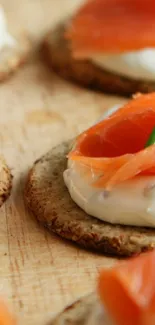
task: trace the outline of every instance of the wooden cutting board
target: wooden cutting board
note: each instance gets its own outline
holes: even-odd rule
[[[124,102],[124,99],[102,95],[83,90],[60,79],[49,71],[39,57],[33,57],[26,66],[8,81],[0,86],[0,148],[12,170],[14,181],[12,195],[5,205],[0,210],[0,294],[8,300],[10,307],[19,319],[19,324],[26,325],[35,325],[46,324],[56,312],[80,296],[94,290],[96,275],[101,267],[112,265],[115,260],[84,251],[71,244],[51,235],[38,224],[27,211],[23,201],[23,190],[26,174],[33,162],[53,146],[63,140],[71,137],[90,125],[109,107],[114,104]],[[19,31],[22,25],[29,32],[36,44],[48,28],[77,7],[83,1],[77,0],[1,0],[7,12],[10,25]]]

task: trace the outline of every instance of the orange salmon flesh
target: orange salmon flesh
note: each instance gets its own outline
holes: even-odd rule
[[[69,153],[68,158],[74,161],[76,161],[77,165],[85,167],[90,170],[92,170],[95,175],[100,175],[92,186],[108,188],[109,189],[120,183],[124,182],[139,175],[155,175],[155,144],[145,148],[145,145],[155,125],[155,93],[144,95],[140,95],[128,102],[125,106],[121,108],[109,117],[82,133],[77,139],[75,148]]]
[[[153,0],[88,0],[82,7],[74,17],[66,33],[66,37],[70,38],[74,56],[80,58],[86,58],[91,57],[92,54],[107,53],[119,53],[140,50],[146,48],[155,47],[155,1]]]
[[[100,298],[107,310],[113,321],[115,325],[155,325],[155,249],[153,251],[146,253],[134,258],[118,263],[114,268],[108,269],[101,271],[99,278],[98,285],[98,290]]]

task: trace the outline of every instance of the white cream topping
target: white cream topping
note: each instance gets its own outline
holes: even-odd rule
[[[109,192],[107,192],[103,189],[99,188],[99,189],[94,188],[85,178],[81,176],[76,167],[74,161],[73,163],[69,162],[69,167],[64,173],[64,180],[71,196],[73,200],[79,206],[88,214],[104,221],[116,224],[155,227],[155,176],[151,177],[147,177],[145,176],[141,177],[137,177],[136,179],[128,181],[118,185]],[[92,175],[92,182],[93,180],[93,173]]]
[[[130,52],[123,54],[108,54],[94,55],[91,59],[93,62],[101,68],[109,71],[116,74],[134,79],[148,80],[149,81],[154,80],[155,82],[155,49],[145,49],[143,50],[134,52]]]
[[[7,46],[11,47],[15,45],[16,43],[14,39],[8,32],[7,28],[7,24],[4,12],[1,6],[0,7],[0,50],[4,48],[3,47]]]
[[[91,185],[96,180],[92,170],[91,180],[83,176],[77,167],[75,162],[68,160],[68,168],[64,172],[64,181],[69,191],[71,197],[76,204],[88,214],[102,220],[115,224],[119,224],[137,226],[155,227],[155,176],[138,176],[133,179],[117,185],[109,193],[103,188],[96,188]],[[104,115],[103,114],[102,119],[110,115],[110,112],[114,110],[114,108]],[[119,105],[115,106],[115,112]]]

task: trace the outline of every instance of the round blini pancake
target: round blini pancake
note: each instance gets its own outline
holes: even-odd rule
[[[6,79],[20,67],[21,65],[25,63],[31,51],[32,46],[31,42],[27,36],[24,34],[22,34],[18,36],[12,35],[14,38],[16,42],[15,46],[9,47],[11,46],[6,46],[1,50],[0,51],[0,82],[2,82]]]
[[[9,196],[11,192],[12,184],[12,176],[10,171],[3,157],[4,156],[0,156],[0,208],[2,205],[6,200]]]
[[[87,324],[94,325],[98,325],[102,324],[104,325],[104,323],[99,322],[100,320],[100,309],[98,313],[98,309],[100,308],[99,302],[97,296],[93,293],[88,296],[82,298],[77,301],[68,307],[65,308],[53,321],[48,324],[51,325],[89,325]],[[89,324],[92,319],[93,316],[93,323]]]
[[[116,94],[124,96],[129,96],[137,92],[146,93],[150,92],[155,91],[155,82],[149,81],[135,80],[120,76],[102,69],[101,69],[90,61],[86,60],[75,60],[72,56],[69,43],[64,37],[65,28],[65,24],[63,24],[58,26],[53,30],[48,33],[44,40],[42,47],[43,56],[50,67],[61,76],[69,80],[74,81],[83,86],[91,89],[109,93]]]
[[[52,232],[56,233],[62,237],[73,241],[85,248],[95,250],[102,253],[119,256],[130,256],[151,249],[155,247],[155,229],[151,229],[138,227],[134,227],[115,225],[101,221],[96,218],[92,217],[87,214],[73,202],[64,183],[63,176],[63,172],[66,168],[66,156],[74,142],[70,141],[61,144],[53,149],[40,159],[36,161],[29,173],[27,183],[26,182],[25,195],[26,203],[31,211],[40,222]]]

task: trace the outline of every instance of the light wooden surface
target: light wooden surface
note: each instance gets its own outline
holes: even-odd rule
[[[12,78],[4,84],[0,85],[0,148],[12,170],[14,181],[12,195],[5,205],[1,208],[0,215],[1,220],[0,225],[0,294],[8,300],[11,309],[15,312],[19,319],[19,324],[26,325],[39,325],[44,324],[60,309],[80,296],[93,290],[97,273],[101,267],[113,265],[113,259],[89,253],[79,249],[42,229],[26,210],[23,201],[23,192],[24,180],[27,172],[34,160],[63,139],[73,136],[95,121],[105,109],[116,103],[125,101],[123,99],[97,94],[83,90],[68,83],[51,74],[39,59],[34,58]],[[38,41],[51,24],[55,24],[58,20],[71,11],[82,1],[77,0],[3,0],[4,7],[7,11],[10,24],[14,25],[16,29],[20,30],[22,24],[30,33],[34,40]]]

